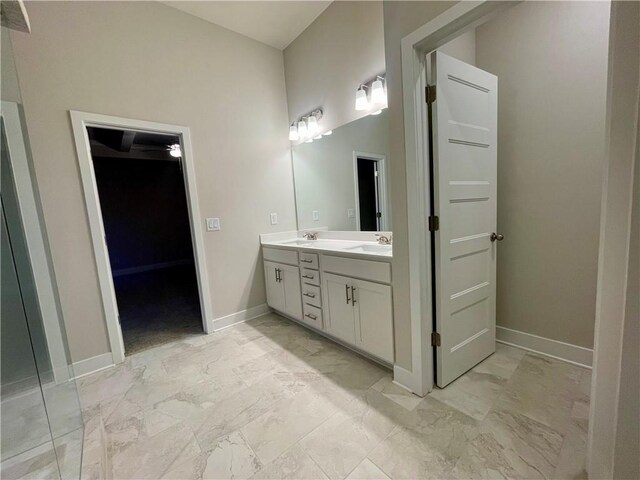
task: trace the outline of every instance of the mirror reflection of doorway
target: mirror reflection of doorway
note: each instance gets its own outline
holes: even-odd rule
[[[384,155],[364,154],[354,152],[355,167],[356,193],[357,209],[356,214],[358,231],[381,231],[385,230],[386,213],[384,203]]]

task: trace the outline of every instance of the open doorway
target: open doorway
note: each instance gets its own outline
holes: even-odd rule
[[[387,215],[385,199],[385,157],[382,155],[358,152],[354,152],[354,159],[356,203],[356,210],[357,230],[362,231],[382,231],[386,230]]]
[[[110,264],[116,296],[125,352],[129,355],[160,344],[199,334],[203,331],[197,280],[181,154],[180,138],[176,135],[109,128],[88,127],[87,130]]]

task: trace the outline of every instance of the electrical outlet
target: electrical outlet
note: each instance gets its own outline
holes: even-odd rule
[[[277,225],[278,223],[278,214],[276,213],[271,213],[270,216],[270,221],[271,225]]]
[[[347,211],[347,214],[348,218],[354,218],[355,216],[355,210],[351,208],[350,207]]]
[[[207,231],[218,231],[221,229],[220,224],[220,219],[218,218],[207,218],[206,221],[206,225]]]
[[[312,213],[312,217],[315,222],[319,221],[319,211],[317,210],[313,210]]]

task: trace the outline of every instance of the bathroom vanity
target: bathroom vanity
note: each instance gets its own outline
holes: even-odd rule
[[[332,237],[331,232],[323,232],[321,239],[311,240],[297,237],[294,232],[289,238],[282,234],[261,236],[268,305],[279,313],[387,365],[393,364],[394,358],[392,294],[391,280],[392,245],[379,245],[371,232],[350,232]]]

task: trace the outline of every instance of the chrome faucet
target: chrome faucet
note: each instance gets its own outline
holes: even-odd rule
[[[393,239],[392,235],[388,237],[384,235],[378,234],[374,234],[377,238],[378,243],[382,245],[392,245],[392,239]]]
[[[308,240],[318,240],[318,232],[305,232],[303,235],[304,238]]]

